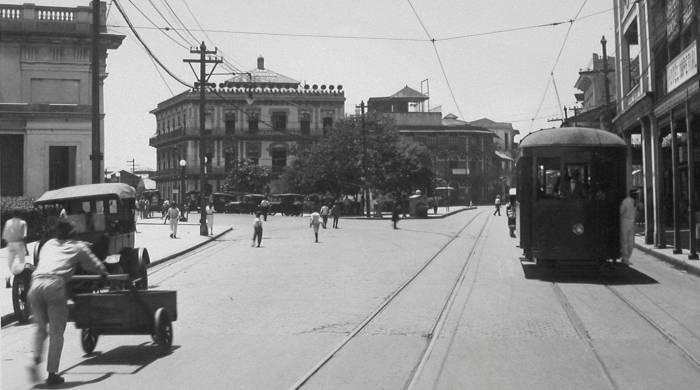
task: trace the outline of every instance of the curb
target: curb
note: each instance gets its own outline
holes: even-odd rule
[[[641,251],[656,258],[660,260],[668,263],[679,269],[681,269],[696,276],[700,276],[700,261],[697,266],[689,264],[688,262],[674,257],[653,249],[646,246],[635,243],[635,247]]]
[[[149,263],[148,268],[150,268],[156,265],[160,264],[177,257],[194,250],[202,246],[211,242],[233,230],[230,226],[229,228],[218,234],[210,237],[209,239],[201,242],[193,246],[181,251],[167,256]],[[0,316],[0,327],[3,327],[15,321],[15,316],[14,312]]]

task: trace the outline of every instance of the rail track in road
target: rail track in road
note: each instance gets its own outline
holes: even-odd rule
[[[444,244],[432,255],[412,274],[388,296],[352,331],[335,347],[292,385],[290,389],[296,390],[301,388],[312,378],[345,347],[351,342],[371,323],[394,302],[397,297],[410,285],[449,247],[461,236],[463,232],[485,212],[479,212],[473,216]],[[426,359],[433,346],[434,341],[439,334],[456,296],[472,261],[475,250],[482,239],[483,233],[490,219],[488,215],[478,230],[468,254],[464,260],[458,273],[451,286],[447,295],[442,302],[441,308],[434,320],[430,330],[427,334],[427,342],[422,351],[418,360],[411,371],[411,376],[406,380],[405,388],[410,387],[415,378],[419,374]]]
[[[587,346],[596,359],[603,374],[609,383],[611,388],[615,390],[622,388],[614,379],[610,369],[597,349],[583,321],[562,289],[560,284],[555,280],[551,284],[557,300],[565,312],[572,326],[581,339],[585,342]],[[700,372],[700,359],[692,354],[689,350],[682,345],[674,335],[659,324],[655,320],[622,294],[618,289],[607,283],[601,282],[600,285],[602,286],[621,302],[659,334],[685,358],[696,371]],[[676,323],[687,330],[694,337],[700,341],[697,334],[690,330],[679,320],[674,317],[669,315]]]

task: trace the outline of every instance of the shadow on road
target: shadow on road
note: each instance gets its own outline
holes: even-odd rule
[[[119,374],[135,375],[139,372],[153,362],[165,356],[169,355],[180,346],[172,346],[171,350],[167,352],[163,352],[158,345],[146,342],[139,345],[129,346],[121,346],[106,352],[99,351],[85,355],[88,359],[76,364],[61,371],[60,375],[71,373],[71,371],[87,366],[112,366],[116,365],[135,366],[135,370],[128,372],[120,372]],[[101,373],[97,378],[85,381],[69,381],[57,386],[48,386],[42,383],[35,386],[36,389],[51,388],[66,389],[94,383],[100,382],[116,374],[114,371]]]
[[[617,264],[607,264],[599,267],[587,265],[563,266],[564,265],[549,266],[539,265],[524,258],[521,258],[521,266],[526,279],[534,279],[551,282],[564,283],[581,283],[615,285],[634,285],[657,284],[658,281],[632,267],[629,267]]]

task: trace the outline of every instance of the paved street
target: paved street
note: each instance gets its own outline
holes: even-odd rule
[[[558,388],[587,389],[696,389],[700,379],[700,308],[691,304],[700,298],[698,278],[637,250],[631,267],[598,277],[542,272],[532,264],[520,262],[516,239],[508,237],[505,217],[493,217],[487,208],[477,208],[440,219],[399,221],[399,230],[392,229],[389,220],[340,219],[340,229],[320,229],[320,243],[315,244],[307,218],[273,216],[265,223],[262,248],[251,248],[252,218],[247,215],[216,215],[221,226],[233,226],[233,230],[209,244],[149,269],[150,288],[178,290],[178,318],[174,325],[174,349],[167,355],[159,354],[148,336],[102,336],[93,355],[85,355],[80,348],[79,332],[69,323],[61,366],[66,382],[62,388],[107,389],[228,389],[402,389],[465,388],[488,389]],[[31,389],[25,369],[30,351],[31,326],[14,323],[2,329],[2,389]],[[183,230],[182,241],[169,239],[164,225],[140,225],[141,234],[162,234],[164,248],[182,244],[188,239]]]

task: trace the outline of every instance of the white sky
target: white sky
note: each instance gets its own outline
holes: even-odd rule
[[[554,88],[550,85],[545,95],[552,70],[570,24],[447,40],[443,38],[571,20],[585,2],[578,21],[574,22],[554,72],[554,77],[562,105],[573,106],[578,70],[589,65],[593,52],[602,54],[600,39],[603,34],[608,41],[607,53],[614,57],[613,0],[410,0],[309,0],[206,0],[121,0],[120,3],[144,40],[165,65],[181,79],[193,84],[195,76],[182,59],[196,56],[169,39],[160,30],[137,28],[153,26],[134,8],[134,3],[160,27],[167,26],[153,5],[177,27],[177,22],[166,6],[170,6],[198,40],[217,47],[227,60],[242,71],[254,69],[258,55],[264,56],[266,68],[309,84],[343,84],[346,98],[345,113],[353,113],[355,104],[374,96],[389,96],[405,86],[420,90],[421,80],[429,79],[430,107],[442,106],[443,115],[453,113],[465,120],[484,118],[511,123],[524,134],[532,130],[560,125],[545,119],[562,116]],[[135,159],[137,168],[155,168],[155,149],[148,146],[148,140],[155,132],[155,118],[147,112],[172,95],[113,4],[108,17],[109,32],[127,35],[122,46],[108,55],[107,68],[109,75],[104,86],[105,112],[105,167],[130,168],[127,160]],[[411,7],[411,3],[433,39],[458,104],[452,99],[432,43],[415,41],[320,38],[242,34],[248,32],[427,39],[426,33]],[[35,0],[39,6],[90,6],[89,0]],[[161,72],[176,95],[186,88]],[[188,47],[196,41],[185,32],[188,43],[172,31],[165,33]],[[185,2],[208,34],[208,38],[201,33]],[[229,77],[222,75],[211,78],[218,83]],[[537,120],[531,122],[542,100]],[[228,71],[219,65],[217,72]]]

